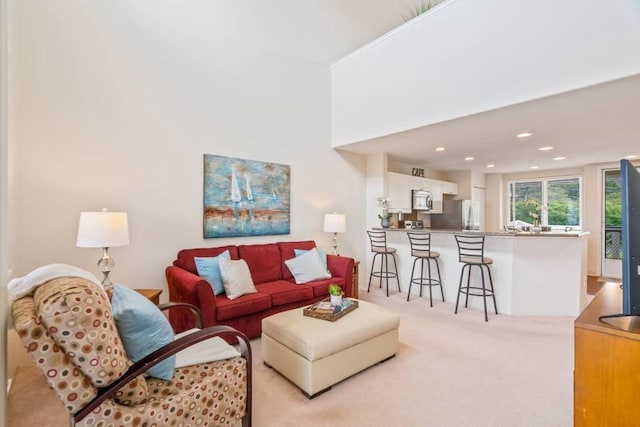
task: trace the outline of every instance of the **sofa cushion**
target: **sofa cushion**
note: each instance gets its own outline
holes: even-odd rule
[[[284,280],[288,280],[292,278],[292,275],[284,261],[295,257],[294,249],[300,249],[309,250],[314,248],[317,246],[313,240],[308,241],[280,242],[278,245],[282,262],[281,264],[282,276]]]
[[[183,249],[178,252],[177,258],[173,263],[173,265],[184,269],[192,273],[197,275],[197,268],[195,262],[194,257],[216,257],[226,250],[228,250],[231,259],[235,260],[239,259],[238,250],[237,246],[230,245],[221,247],[209,248]]]
[[[327,251],[323,249],[317,249],[317,251],[319,255],[325,269],[327,269]],[[295,258],[296,257],[298,257],[305,254],[305,253],[309,251],[310,250],[302,249],[294,249]]]
[[[318,251],[314,248],[301,255],[285,261],[285,263],[291,272],[297,284],[302,284],[331,277],[331,275],[328,271],[323,263]]]
[[[254,284],[258,284],[282,279],[282,272],[280,251],[277,244],[258,244],[254,245],[239,245],[238,250],[239,257],[246,261],[249,267]]]
[[[267,294],[258,292],[256,293],[244,295],[240,298],[234,300],[230,300],[223,294],[215,297],[216,301],[216,317],[218,321],[223,321],[247,315],[272,308],[271,296]]]
[[[272,305],[274,306],[278,306],[313,298],[313,288],[301,285],[296,285],[288,281],[280,280],[261,284],[256,286],[259,292],[271,295]]]
[[[313,289],[313,293],[314,297],[324,296],[329,297],[328,288],[329,284],[335,283],[344,288],[344,278],[328,278],[330,279],[325,279],[309,282],[302,285],[296,285],[302,287],[309,287]]]
[[[197,268],[197,274],[209,282],[215,295],[219,295],[225,291],[220,271],[220,267],[219,263],[222,258],[230,260],[230,255],[228,250],[226,250],[216,257],[193,257]]]
[[[232,260],[221,258],[219,265],[225,292],[228,299],[233,300],[243,295],[257,292],[251,277],[249,269],[245,260]]]

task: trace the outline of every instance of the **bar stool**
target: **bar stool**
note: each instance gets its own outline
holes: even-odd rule
[[[456,301],[455,314],[457,314],[460,295],[462,293],[466,294],[465,301],[465,309],[468,305],[468,296],[483,296],[485,321],[488,321],[486,298],[491,297],[493,300],[495,313],[498,314],[490,267],[493,262],[492,259],[484,256],[484,244],[485,236],[455,235],[459,253],[459,262],[464,264],[461,271],[458,294]],[[482,283],[482,287],[475,286],[471,286],[470,281],[471,269],[474,265],[480,268]],[[484,271],[485,267],[488,274],[490,289],[486,288]],[[463,280],[465,268],[468,268],[466,286],[463,287]]]
[[[371,250],[374,254],[367,292],[369,293],[372,277],[378,277],[380,280],[380,289],[384,278],[386,281],[386,288],[387,298],[389,295],[389,278],[393,278],[395,277],[398,283],[398,290],[401,291],[399,281],[395,256],[396,252],[396,248],[387,247],[386,240],[386,232],[382,231],[367,231],[371,244]],[[374,271],[375,261],[379,254],[380,256],[380,271]],[[395,271],[389,271],[388,260],[389,255],[393,260]]]
[[[411,247],[411,255],[415,258],[413,264],[407,299],[409,302],[412,284],[420,285],[420,297],[422,297],[422,292],[423,286],[429,286],[430,306],[433,307],[432,298],[432,286],[440,286],[443,303],[445,301],[441,279],[438,260],[440,255],[439,253],[431,250],[430,243],[431,233],[412,233],[408,232],[407,235],[409,239]],[[420,276],[414,279],[414,273],[418,259],[421,263],[420,268]],[[431,265],[432,260],[435,264],[437,272],[437,279],[432,278]],[[426,261],[428,272],[428,276],[424,277],[424,267]]]

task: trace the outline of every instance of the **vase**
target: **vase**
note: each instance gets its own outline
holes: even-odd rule
[[[384,228],[389,228],[390,226],[390,219],[388,218],[382,218],[381,221],[381,227]]]
[[[342,296],[340,295],[330,295],[330,301],[331,305],[337,306],[341,306],[342,304]]]

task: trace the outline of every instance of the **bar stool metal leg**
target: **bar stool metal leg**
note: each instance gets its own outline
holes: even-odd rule
[[[438,276],[438,280],[440,287],[441,291],[442,301],[445,302],[445,300],[442,283],[440,271],[439,266],[438,259],[434,259],[436,266]]]
[[[495,292],[494,290],[491,272],[491,271],[488,265],[487,267],[487,271],[489,276],[489,282],[491,289],[492,297],[494,305],[495,314],[498,314],[495,296]]]

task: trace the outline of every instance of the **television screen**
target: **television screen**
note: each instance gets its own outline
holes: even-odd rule
[[[640,266],[638,260],[640,256],[640,174],[630,161],[623,159],[621,163],[621,185],[622,207],[622,247],[623,315],[640,315]]]

